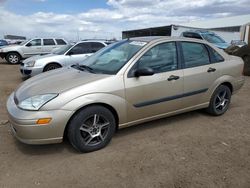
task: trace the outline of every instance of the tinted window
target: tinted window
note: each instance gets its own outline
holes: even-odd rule
[[[104,47],[104,44],[97,42],[92,42],[91,45],[91,49],[92,53],[94,53],[98,51],[99,50]]]
[[[86,43],[80,43],[73,47],[70,51],[72,54],[81,54],[92,53],[91,50],[91,44],[88,42],[84,42]]]
[[[191,38],[202,39],[202,38],[199,34],[195,33],[192,33],[184,32],[183,35],[185,37]]]
[[[66,42],[64,40],[60,39],[56,39],[57,44],[60,45],[66,45]]]
[[[208,52],[206,48],[203,44],[188,42],[181,42],[182,46],[184,58],[185,64],[185,68],[194,67],[209,64],[210,62]]]
[[[148,67],[152,68],[156,73],[158,73],[167,71],[176,70],[177,68],[177,60],[176,47],[174,42],[168,42],[170,43],[165,43],[157,45],[152,48],[148,51],[140,58],[138,62],[139,64],[139,68]]]
[[[31,46],[41,46],[41,39],[35,39],[31,41],[26,45]]]
[[[215,63],[224,61],[224,59],[217,51],[212,48],[208,46],[206,47],[209,49],[211,58],[209,59],[211,59],[211,63]]]
[[[55,43],[53,39],[43,39],[44,45],[55,45]]]

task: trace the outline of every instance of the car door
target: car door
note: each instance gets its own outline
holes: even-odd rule
[[[28,57],[35,55],[43,54],[42,53],[42,46],[41,39],[34,39],[30,41],[24,46],[22,46],[22,50],[25,58]]]
[[[156,45],[150,48],[147,52],[143,54],[130,71],[128,75],[129,76],[125,75],[124,79],[125,85],[125,93],[127,102],[128,116],[128,121],[134,121],[139,119],[143,119],[174,111],[181,108],[181,98],[179,98],[183,92],[183,72],[180,68],[178,61],[177,50],[175,42],[165,42]],[[154,74],[150,76],[146,76],[136,77],[131,73],[137,69],[141,69],[144,68],[150,68],[154,70]]]
[[[202,104],[207,102],[206,94],[213,84],[219,75],[219,68],[217,64],[211,64],[211,59],[209,55],[209,52],[205,44],[193,42],[181,42],[182,53],[183,55],[184,77],[184,94],[183,103],[184,107],[189,107]]]
[[[53,49],[57,48],[56,44],[54,40],[55,39],[43,39],[43,53],[46,54],[51,53]]]

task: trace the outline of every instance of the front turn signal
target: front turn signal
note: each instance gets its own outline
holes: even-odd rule
[[[53,118],[40,118],[42,119],[38,119],[36,123],[36,124],[40,125],[49,124],[52,119]]]

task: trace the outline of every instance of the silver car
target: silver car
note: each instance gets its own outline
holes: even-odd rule
[[[68,44],[67,43],[64,39],[56,38],[35,38],[33,39],[22,42],[20,45],[11,45],[4,47],[0,49],[0,57],[5,58],[7,62],[11,64],[15,64],[20,63],[21,60],[35,55],[42,54],[46,54],[50,53],[53,49],[61,47]]]
[[[73,64],[80,63],[85,59],[108,44],[106,41],[89,40],[87,41],[83,41],[79,42],[74,45],[67,45],[63,47],[53,51],[53,53],[45,55],[40,55],[31,57],[23,61],[24,62],[20,64],[20,71],[23,76],[34,76],[43,72],[59,68],[64,66],[68,66]]]
[[[30,144],[45,144],[62,142],[64,138],[68,138],[71,144],[78,150],[82,152],[94,151],[104,147],[108,144],[117,129],[185,112],[204,108],[211,114],[216,116],[224,114],[228,110],[232,94],[236,93],[244,83],[244,77],[242,73],[244,63],[240,57],[231,56],[202,40],[183,38],[156,37],[148,37],[144,38],[133,38],[109,45],[85,60],[83,64],[77,64],[70,67],[54,70],[34,77],[26,81],[10,95],[7,104],[7,108],[13,134],[22,142]]]

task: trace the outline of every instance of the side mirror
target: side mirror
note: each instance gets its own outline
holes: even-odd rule
[[[154,70],[153,69],[148,67],[143,67],[145,68],[140,68],[135,70],[134,72],[134,76],[136,77],[145,76],[149,76],[154,75]]]
[[[25,45],[28,47],[33,46],[31,45],[33,44],[29,43]]]

